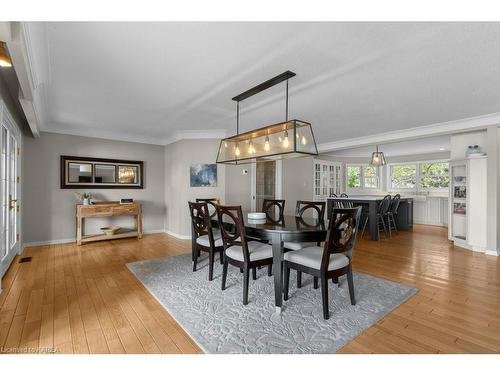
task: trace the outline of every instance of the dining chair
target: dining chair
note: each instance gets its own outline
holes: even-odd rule
[[[325,202],[311,201],[302,201],[298,200],[296,204],[295,216],[300,218],[304,218],[304,213],[310,210],[315,211],[318,219],[323,221],[324,219],[326,204]],[[295,250],[299,250],[305,247],[311,246],[317,243],[314,242],[284,242],[284,247],[285,251]]]
[[[303,219],[304,215],[308,210],[312,210],[316,212],[317,218],[320,220],[324,220],[326,204],[325,202],[311,201],[303,201],[299,200],[296,204],[295,216],[298,218]],[[319,246],[321,242],[284,242],[283,246],[284,248],[284,252],[294,251],[313,246]],[[297,271],[297,287],[300,288],[302,284],[302,275],[300,271]]]
[[[266,213],[267,218],[274,222],[276,222],[280,221],[284,214],[285,200],[269,199],[265,199],[263,200],[262,211],[264,213]],[[276,220],[276,218],[276,208],[278,211],[278,215]]]
[[[379,231],[383,229],[386,236],[388,236],[387,228],[385,223],[385,219],[389,210],[391,203],[391,197],[388,193],[378,204],[376,218]],[[369,219],[369,215],[367,215],[364,221],[361,236],[362,238],[367,225]]]
[[[400,194],[395,194],[391,201],[390,207],[387,213],[387,218],[389,230],[390,235],[391,233],[391,229],[395,230],[396,234],[398,234],[397,223],[396,225],[395,217],[397,217],[401,196]]]
[[[222,241],[224,250],[223,261],[222,289],[225,291],[228,267],[228,263],[243,270],[243,304],[248,305],[249,276],[250,270],[259,267],[272,265],[273,261],[272,246],[258,241],[247,241],[247,239],[241,206],[216,206],[221,231]],[[222,220],[225,214],[233,223],[231,226]]]
[[[354,206],[353,202],[351,201],[343,201],[338,203],[340,204],[339,208],[353,208]],[[342,198],[349,198],[347,194],[345,193],[343,193],[339,196]]]
[[[216,210],[216,206],[220,203],[220,199],[218,198],[196,198],[196,202],[204,202],[208,204],[209,209],[210,219],[216,218],[217,214]]]
[[[197,263],[201,251],[208,252],[209,258],[209,281],[213,281],[213,273],[214,257],[215,253],[219,253],[220,262],[223,263],[223,245],[220,230],[214,229],[212,227],[212,220],[210,216],[207,202],[188,202],[192,225],[192,250],[193,272],[197,272]]]
[[[291,252],[285,253],[283,262],[284,272],[284,301],[288,300],[289,296],[289,289],[290,269],[294,269],[301,273],[304,272],[314,277],[314,289],[318,289],[317,280],[321,279],[321,290],[323,310],[323,316],[325,320],[329,319],[328,292],[328,280],[331,279],[338,282],[338,278],[346,274],[347,276],[351,305],[356,305],[352,268],[352,264],[353,252],[358,230],[361,211],[361,207],[354,208],[335,208],[329,221],[328,229],[325,242],[323,247],[315,246]]]

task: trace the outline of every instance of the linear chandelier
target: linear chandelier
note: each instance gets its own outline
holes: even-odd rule
[[[317,149],[311,124],[297,119],[288,120],[288,80],[297,74],[290,71],[286,71],[232,98],[237,104],[236,127],[236,135],[221,140],[217,157],[217,163],[236,164],[252,163],[261,160],[279,160],[314,155],[318,155]],[[285,121],[239,134],[239,118],[240,102],[250,97],[282,82],[286,80],[286,108]]]

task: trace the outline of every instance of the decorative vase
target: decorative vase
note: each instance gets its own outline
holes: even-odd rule
[[[83,201],[83,205],[89,205],[91,204],[90,199],[91,198],[84,198]]]

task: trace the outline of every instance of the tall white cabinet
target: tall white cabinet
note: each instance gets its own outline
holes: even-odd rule
[[[342,183],[342,163],[316,159],[314,161],[313,191],[314,199],[320,201],[324,200],[333,194],[339,195],[342,191],[341,189]]]
[[[450,196],[449,201],[450,205],[449,230],[449,239],[453,241],[458,246],[466,248],[475,251],[485,252],[487,243],[486,225],[487,215],[487,156],[481,156],[468,159],[450,161]]]

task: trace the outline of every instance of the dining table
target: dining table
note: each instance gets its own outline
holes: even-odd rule
[[[266,219],[259,221],[248,218],[247,212],[243,212],[244,225],[246,234],[249,240],[254,239],[264,241],[268,241],[272,244],[273,262],[273,269],[276,312],[281,313],[283,302],[283,273],[282,265],[284,250],[283,242],[320,242],[325,240],[327,231],[327,225],[328,221],[312,217],[297,217],[293,215],[279,215],[268,214]],[[224,225],[230,226],[234,224],[229,217],[224,216]],[[212,219],[218,225],[217,219]]]

